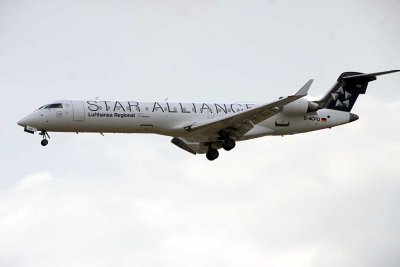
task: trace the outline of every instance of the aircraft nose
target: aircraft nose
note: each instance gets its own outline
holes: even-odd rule
[[[20,119],[17,123],[19,126],[26,127],[28,124],[28,117],[23,117],[25,118]]]

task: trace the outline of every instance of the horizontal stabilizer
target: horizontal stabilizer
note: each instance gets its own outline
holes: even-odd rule
[[[372,78],[371,81],[376,79],[376,76],[378,76],[392,73],[397,72],[399,72],[400,70],[392,70],[388,71],[380,72],[365,74],[360,74],[345,76],[341,78],[344,80],[356,79],[365,78]]]

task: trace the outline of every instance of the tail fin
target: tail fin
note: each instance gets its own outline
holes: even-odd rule
[[[323,98],[315,102],[322,108],[338,110],[350,112],[357,99],[360,94],[365,94],[368,84],[368,83],[377,79],[376,76],[387,74],[400,71],[400,70],[393,70],[389,71],[374,73],[367,74],[355,72],[345,72],[340,75],[336,82],[333,86],[326,94]]]

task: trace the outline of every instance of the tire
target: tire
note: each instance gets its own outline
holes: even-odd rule
[[[223,147],[226,151],[230,151],[231,150],[235,147],[236,143],[235,140],[231,139],[228,139],[223,142]]]
[[[219,153],[217,149],[210,149],[206,154],[207,159],[211,161],[215,160],[217,157],[218,159]]]
[[[43,139],[41,142],[42,147],[43,146],[46,146],[48,144],[48,140],[47,139]]]

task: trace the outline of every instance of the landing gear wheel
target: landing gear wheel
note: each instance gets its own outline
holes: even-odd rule
[[[47,138],[49,138],[50,140],[50,138],[49,134],[45,131],[41,131],[39,134],[40,136],[41,134],[43,138],[41,142],[41,145],[44,146],[48,145],[48,141]]]
[[[225,140],[223,143],[223,148],[227,151],[233,150],[232,149],[235,147],[236,143],[235,145],[235,140],[228,138],[230,139]]]
[[[47,139],[43,139],[41,142],[41,145],[44,146],[48,145],[48,140]]]
[[[212,161],[218,158],[219,154],[218,150],[216,149],[209,149],[207,153],[206,154],[207,159],[211,161]]]

